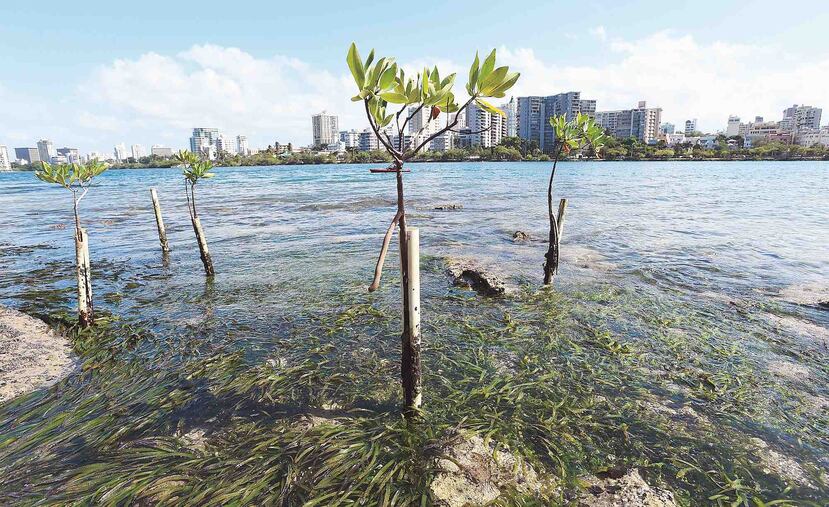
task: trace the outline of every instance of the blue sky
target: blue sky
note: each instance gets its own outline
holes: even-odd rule
[[[797,102],[829,107],[829,48],[822,37],[829,22],[829,9],[820,1],[696,1],[604,1],[527,3],[423,2],[294,2],[284,5],[274,2],[147,2],[5,2],[0,29],[0,102],[3,108],[0,144],[31,147],[39,137],[49,137],[58,145],[109,153],[115,143],[185,147],[192,125],[216,126],[229,134],[246,133],[255,147],[277,141],[304,144],[310,141],[310,114],[324,108],[340,115],[341,128],[364,128],[359,109],[348,101],[350,87],[343,57],[352,39],[363,48],[373,47],[407,65],[429,63],[464,72],[476,51],[498,47],[503,62],[522,72],[516,94],[549,94],[576,89],[597,100],[599,109],[630,107],[639,99],[663,108],[663,119],[677,123],[696,116],[705,130],[723,129],[728,115],[779,117],[783,107]]]

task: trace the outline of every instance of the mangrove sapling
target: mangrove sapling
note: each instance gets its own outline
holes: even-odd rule
[[[564,115],[550,117],[549,122],[555,133],[554,162],[552,167],[547,190],[547,196],[549,231],[548,249],[545,255],[546,260],[544,264],[544,285],[552,284],[553,277],[557,272],[559,263],[560,251],[560,230],[557,217],[553,209],[553,182],[558,162],[562,155],[568,156],[572,152],[577,153],[589,146],[595,153],[603,143],[604,135],[600,126],[590,117],[579,112],[575,118],[568,121]],[[564,210],[562,204],[561,217]]]
[[[211,162],[201,160],[193,153],[184,151],[180,151],[175,157],[183,166],[183,173],[189,214],[196,238],[198,243],[201,259],[204,267],[205,273],[208,277],[213,276],[215,272],[204,232],[197,212],[195,189],[199,180],[212,178],[215,174],[210,172],[213,167]]]
[[[410,237],[407,231],[404,192],[404,165],[437,137],[454,133],[460,118],[473,103],[488,113],[504,116],[504,112],[490,104],[485,98],[502,98],[520,77],[505,66],[495,68],[496,50],[492,51],[481,65],[477,53],[470,69],[466,91],[469,97],[460,106],[452,90],[456,75],[452,74],[441,79],[437,66],[430,70],[426,68],[414,77],[408,77],[392,58],[380,58],[375,62],[373,49],[364,62],[360,57],[356,45],[352,42],[347,55],[347,63],[358,88],[358,92],[351,101],[362,102],[371,128],[379,143],[392,159],[390,170],[396,176],[397,210],[386,233],[369,290],[374,291],[379,287],[384,259],[395,227],[399,230],[400,257],[402,280],[403,331],[402,335],[401,374],[407,415],[414,413],[422,404],[419,318],[412,313],[419,311],[417,301],[410,301],[412,294],[420,286],[411,279],[414,269],[409,258]],[[420,129],[412,133],[407,143],[406,129],[417,115],[423,115]],[[399,105],[399,110],[387,112],[389,104]],[[442,113],[445,120],[440,127]]]
[[[94,315],[88,237],[85,229],[81,227],[79,212],[79,205],[88,192],[93,178],[103,173],[107,168],[106,164],[94,160],[86,164],[61,164],[53,166],[45,162],[41,162],[41,169],[35,172],[36,177],[45,182],[59,185],[72,192],[75,229],[75,241],[79,324],[83,327],[90,327],[94,322]]]

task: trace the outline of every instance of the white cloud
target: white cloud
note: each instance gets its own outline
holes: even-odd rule
[[[633,107],[640,100],[647,100],[649,105],[663,107],[663,121],[679,122],[689,118],[698,118],[700,127],[709,131],[724,128],[729,114],[738,114],[745,120],[759,115],[778,120],[782,115],[782,109],[794,103],[829,106],[829,90],[824,86],[829,78],[829,59],[814,61],[802,61],[773,48],[718,42],[703,44],[689,36],[662,31],[637,40],[613,40],[606,43],[609,60],[602,64],[562,65],[542,60],[532,49],[500,49],[501,61],[522,72],[522,76],[513,91],[514,95],[547,94],[580,89],[584,98],[596,98],[599,110]]]
[[[266,144],[275,140],[305,143],[310,141],[310,115],[324,109],[340,114],[341,127],[361,126],[358,117],[361,110],[348,100],[353,93],[353,84],[339,76],[315,68],[297,59],[279,55],[268,58],[258,58],[237,48],[230,48],[207,44],[195,46],[174,56],[147,53],[134,60],[121,59],[99,69],[90,80],[81,86],[81,94],[109,115],[116,115],[124,122],[140,128],[156,126],[183,133],[195,126],[214,126],[230,134],[245,134]],[[87,119],[95,114],[87,113]]]

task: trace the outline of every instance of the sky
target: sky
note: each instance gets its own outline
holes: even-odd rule
[[[438,64],[442,75],[457,70],[459,94],[475,51],[498,50],[498,63],[523,73],[510,95],[546,95],[575,90],[597,101],[598,110],[631,108],[640,100],[663,109],[663,121],[679,124],[696,117],[700,131],[724,130],[728,117],[779,119],[784,108],[796,103],[829,108],[829,48],[824,38],[829,21],[825,0],[651,1],[509,2],[345,2],[211,1],[73,2],[45,0],[34,2],[8,0],[0,9],[0,146],[33,147],[38,139],[49,138],[59,147],[67,146],[109,154],[116,143],[186,147],[193,126],[214,127],[229,135],[246,134],[253,149],[276,142],[303,145],[311,142],[311,114],[324,110],[339,116],[340,129],[367,127],[361,107],[348,99],[356,92],[344,60],[348,46],[354,40],[365,57],[370,47],[411,69]]]

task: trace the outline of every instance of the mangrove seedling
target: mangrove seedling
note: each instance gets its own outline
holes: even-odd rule
[[[600,126],[590,117],[579,112],[575,117],[568,121],[565,115],[549,117],[549,122],[555,133],[554,159],[548,185],[547,194],[549,229],[549,236],[548,249],[545,255],[546,261],[544,265],[544,285],[552,284],[553,277],[557,272],[559,263],[560,249],[560,231],[558,221],[553,209],[553,180],[555,175],[557,164],[562,155],[568,156],[572,153],[578,153],[588,146],[597,153],[604,141],[604,135]]]
[[[72,193],[75,228],[75,243],[78,303],[78,316],[79,324],[83,327],[90,327],[94,322],[94,315],[88,239],[86,230],[82,228],[79,213],[79,205],[88,192],[93,178],[103,173],[107,168],[106,164],[94,160],[86,164],[60,164],[53,166],[45,162],[41,162],[41,169],[35,172],[36,177],[45,182],[59,185]]]
[[[207,179],[212,178],[215,174],[210,172],[213,168],[212,162],[200,159],[193,153],[181,150],[176,155],[176,160],[182,164],[188,209],[191,221],[197,241],[201,258],[205,272],[208,277],[213,276],[215,272],[205,236],[197,210],[195,189],[198,182],[202,179]]]
[[[393,160],[387,172],[396,174],[397,210],[387,230],[375,269],[375,277],[368,291],[377,290],[379,284],[386,252],[395,227],[399,230],[399,245],[402,280],[403,331],[402,336],[401,373],[405,402],[405,414],[412,415],[422,404],[421,375],[421,347],[419,326],[412,326],[412,310],[409,305],[411,276],[411,268],[408,256],[409,243],[404,194],[404,165],[426,146],[440,136],[451,136],[461,117],[472,104],[491,114],[505,116],[502,111],[488,102],[486,98],[502,98],[520,77],[505,66],[495,68],[496,50],[492,51],[481,64],[477,55],[469,71],[469,77],[466,87],[468,97],[460,106],[453,91],[456,74],[442,77],[437,67],[424,69],[413,77],[407,77],[403,69],[391,58],[382,57],[375,61],[375,52],[371,51],[365,61],[361,59],[356,44],[352,43],[348,51],[346,61],[359,91],[351,101],[362,102],[370,126],[379,143]],[[408,137],[405,130],[417,115],[421,115],[420,129]]]

